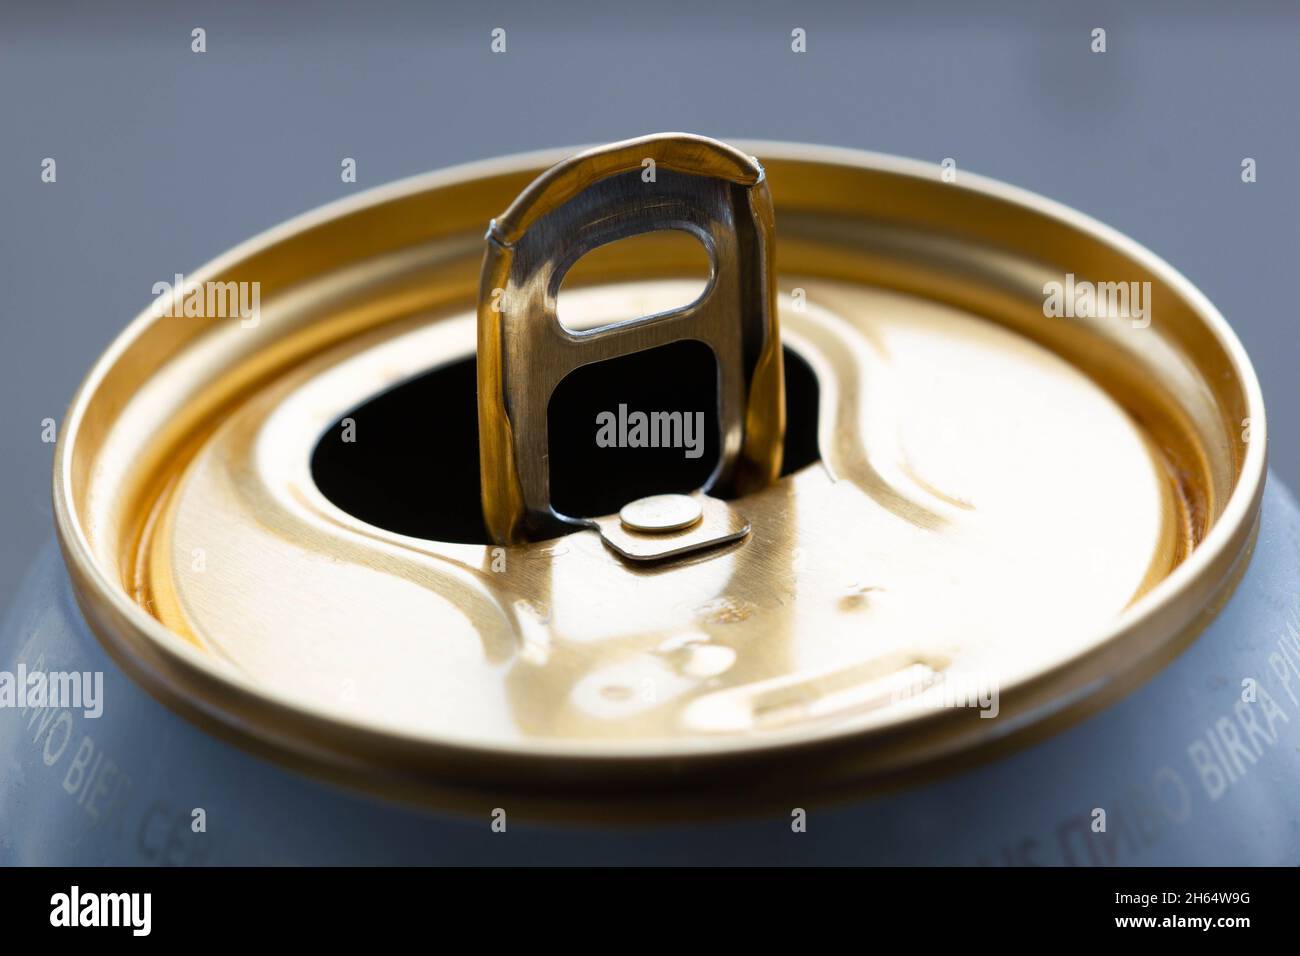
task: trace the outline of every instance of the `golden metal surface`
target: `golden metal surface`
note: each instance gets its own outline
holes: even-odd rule
[[[313,213],[239,247],[192,278],[261,281],[262,321],[253,329],[232,320],[140,317],[98,362],[72,405],[55,462],[55,504],[61,540],[82,608],[107,647],[150,690],[214,731],[292,765],[400,798],[457,806],[482,790],[516,790],[553,809],[688,804],[709,793],[772,793],[783,777],[834,792],[968,759],[1111,700],[1180,648],[1224,600],[1246,556],[1263,486],[1265,423],[1258,385],[1242,349],[1214,308],[1169,266],[1124,237],[1062,206],[974,176],[946,185],[932,166],[857,152],[749,143],[766,168],[779,222],[777,257],[783,338],[818,374],[821,461],[734,503],[754,522],[750,538],[661,568],[621,562],[591,531],[505,549],[505,570],[493,570],[493,547],[411,539],[366,524],[332,506],[312,483],[308,458],[318,437],[352,407],[428,369],[474,352],[480,237],[487,220],[558,155],[525,156],[421,177]],[[1043,284],[1064,274],[1152,282],[1150,328],[1115,319],[1069,320],[1043,316]],[[682,300],[673,259],[609,260],[603,282],[569,293],[578,320]],[[946,685],[973,679],[998,685],[1000,718],[934,705]],[[411,439],[437,442],[437,408]]]
[[[662,133],[579,153],[546,171],[489,227],[478,302],[477,367],[483,513],[493,540],[505,545],[554,536],[591,522],[559,514],[552,508],[549,483],[547,410],[556,385],[578,367],[688,339],[710,346],[718,363],[721,454],[703,490],[724,496],[757,491],[780,475],[785,409],[780,339],[774,304],[775,276],[772,271],[773,217],[770,194],[759,163],[729,146],[698,136]],[[663,307],[640,318],[576,331],[561,325],[556,314],[557,293],[570,267],[586,254],[622,238],[673,229],[695,236],[707,251],[712,265],[707,290],[683,308]]]

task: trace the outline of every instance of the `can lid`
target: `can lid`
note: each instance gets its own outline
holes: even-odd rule
[[[1265,467],[1264,410],[1253,368],[1223,318],[1185,278],[1140,245],[1064,206],[970,174],[946,183],[936,166],[842,149],[763,143],[717,148],[696,137],[657,137],[596,151],[627,166],[665,141],[694,144],[737,189],[770,188],[775,214],[775,304],[787,357],[787,459],[794,441],[817,447],[768,486],[751,485],[730,502],[694,495],[702,518],[680,501],[594,517],[597,529],[498,547],[477,524],[478,469],[473,381],[485,225],[507,207],[497,236],[516,243],[552,208],[582,195],[572,176],[544,175],[564,154],[533,154],[416,177],[298,217],[214,260],[135,320],[96,364],[72,403],[55,461],[54,498],[59,536],[82,609],[101,640],[143,685],[204,726],[290,764],[393,796],[455,806],[507,787],[545,811],[661,812],[743,790],[757,803],[798,779],[801,789],[868,786],[1076,720],[1152,674],[1203,627],[1243,570],[1260,504]],[[680,301],[684,263],[666,246],[607,258],[568,299],[577,328]],[[358,485],[367,513],[325,493],[312,465],[333,454],[359,482],[359,462],[383,443],[400,453],[379,486]],[[632,559],[648,525],[663,538],[729,528],[714,549],[647,565]],[[401,494],[414,494],[441,525],[399,528],[382,517]],[[688,178],[700,170],[672,149],[660,168]],[[404,394],[430,400],[413,419]]]

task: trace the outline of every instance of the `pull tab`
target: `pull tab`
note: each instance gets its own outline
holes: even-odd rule
[[[488,230],[478,310],[478,390],[483,512],[490,535],[502,545],[554,536],[575,526],[597,528],[610,546],[633,560],[651,560],[741,537],[749,527],[722,502],[701,496],[706,521],[672,535],[645,533],[613,519],[580,519],[557,513],[550,504],[547,411],[552,392],[564,377],[581,366],[687,339],[702,341],[714,351],[719,371],[720,458],[702,491],[733,497],[765,487],[780,475],[785,410],[773,264],[774,216],[764,171],[755,159],[712,139],[684,134],[659,134],[588,150],[554,166],[530,184]],[[689,231],[703,244],[711,259],[711,279],[701,298],[686,307],[581,333],[564,329],[556,315],[557,295],[567,271],[587,252],[620,239],[665,229]],[[652,159],[655,176],[642,178]]]

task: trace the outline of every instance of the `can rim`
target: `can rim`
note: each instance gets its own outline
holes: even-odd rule
[[[113,364],[155,319],[147,306],[98,357],[72,398],[55,455],[52,492],[58,538],[82,608],[103,646],[157,697],[223,735],[260,752],[296,754],[295,763],[329,772],[323,765],[353,764],[341,770],[349,780],[377,769],[357,764],[387,747],[405,763],[418,753],[478,757],[603,763],[656,758],[654,742],[622,742],[622,749],[610,752],[607,742],[533,740],[527,746],[430,738],[352,723],[304,702],[288,700],[236,672],[216,668],[208,655],[180,638],[137,605],[99,565],[75,511],[71,451],[96,390]],[[1091,657],[1102,668],[1109,649],[1172,611],[1190,589],[1201,594],[1202,614],[1185,629],[1179,649],[1211,620],[1234,585],[1248,552],[1261,504],[1267,464],[1267,428],[1262,390],[1246,351],[1222,314],[1195,285],[1161,257],[1118,230],[1061,203],[985,176],[963,172],[960,189],[979,192],[1048,217],[1117,249],[1170,286],[1189,303],[1229,359],[1244,396],[1252,432],[1233,489],[1204,538],[1169,575],[1122,612],[1094,646],[1021,684],[1045,684]],[[576,151],[561,147],[466,163],[397,180],[317,207],[261,232],[194,270],[192,279],[201,280],[311,228],[378,204],[471,180],[544,168]],[[851,148],[772,141],[738,140],[746,152],[781,160],[834,164],[933,180],[936,164]],[[762,740],[700,737],[677,742],[688,757],[766,755],[843,740],[862,742],[873,733],[833,724],[767,733]],[[1147,645],[1144,658],[1167,652],[1169,638]],[[935,728],[946,714],[936,713],[917,718],[917,724]],[[273,731],[267,721],[282,721],[286,732]],[[1086,687],[1109,682],[1104,672]],[[1026,689],[1014,684],[1003,689],[1008,694]]]

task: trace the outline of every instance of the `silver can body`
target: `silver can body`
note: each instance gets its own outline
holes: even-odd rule
[[[116,666],[81,619],[57,548],[52,542],[40,555],[0,629],[0,670],[103,672],[103,713],[97,718],[69,708],[0,707],[0,864],[12,865],[334,864],[429,863],[735,864],[1296,865],[1300,857],[1300,508],[1278,481],[1266,488],[1258,539],[1249,566],[1230,600],[1193,644],[1137,690],[1089,719],[1008,756],[884,797],[751,819],[738,796],[737,823],[627,828],[542,827],[510,818],[509,808],[484,807],[480,817],[426,813],[338,789],[252,755],[201,730],[148,695]]]

